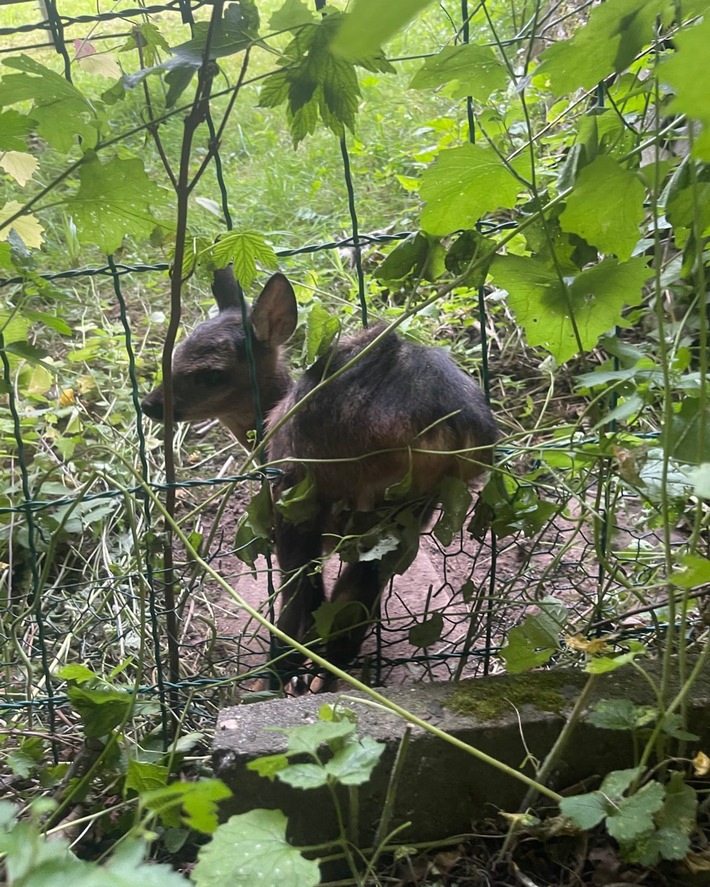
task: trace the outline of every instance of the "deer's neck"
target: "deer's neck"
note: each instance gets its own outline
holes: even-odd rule
[[[286,396],[294,384],[292,378],[285,366],[277,364],[270,373],[264,375],[258,380],[259,396],[259,406],[262,423],[268,415]],[[246,409],[244,404],[235,404],[235,412],[220,416],[220,421],[229,428],[242,445],[249,450],[253,448],[253,433],[257,424],[257,413],[250,391],[248,395],[250,409]]]

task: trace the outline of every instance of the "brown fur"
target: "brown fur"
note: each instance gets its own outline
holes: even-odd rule
[[[275,537],[282,578],[282,607],[278,625],[290,635],[304,640],[313,626],[313,612],[326,600],[320,565],[324,549],[338,540],[350,524],[377,525],[376,509],[387,509],[392,522],[403,509],[414,510],[419,528],[431,515],[442,478],[452,475],[468,481],[490,465],[497,433],[494,419],[480,390],[443,349],[417,346],[378,326],[337,344],[295,383],[289,377],[280,347],[291,335],[297,320],[295,296],[285,276],[273,275],[254,304],[248,319],[252,337],[260,404],[273,432],[269,441],[269,459],[284,472],[274,489],[275,500],[310,474],[315,485],[313,517],[303,523],[291,524],[275,509]],[[246,356],[246,338],[236,286],[230,267],[215,272],[213,291],[221,313],[201,325],[176,350],[173,361],[173,384],[176,421],[219,418],[245,446],[256,419]],[[328,656],[342,665],[357,653],[385,581],[408,566],[416,552],[416,538],[380,560],[361,560],[346,564],[331,594],[333,600],[353,602],[354,611],[335,622],[340,634],[328,642]],[[163,420],[163,399],[161,386],[147,396],[141,405],[148,416]],[[408,487],[394,502],[387,498],[386,489],[409,479]]]

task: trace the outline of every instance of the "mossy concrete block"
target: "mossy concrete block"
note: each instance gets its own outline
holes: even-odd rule
[[[359,701],[354,693],[344,700],[340,694],[330,693],[291,699],[283,699],[229,708],[220,712],[213,748],[214,771],[234,792],[222,809],[225,816],[259,807],[280,809],[289,817],[289,836],[295,843],[311,845],[332,839],[338,832],[332,801],[326,790],[304,791],[261,777],[246,768],[249,760],[285,751],[286,739],[272,727],[292,727],[314,722],[323,703],[343,705],[357,713],[359,732],[387,745],[370,781],[359,788],[359,820],[355,829],[362,846],[370,844],[382,812],[397,750],[407,724],[399,717]],[[535,774],[530,762],[546,758],[587,677],[576,671],[560,671],[511,676],[498,676],[464,682],[423,684],[383,691],[387,698],[420,718],[531,777]],[[397,790],[390,830],[406,822],[412,823],[399,839],[414,842],[434,840],[470,830],[475,822],[500,811],[516,811],[526,793],[526,785],[419,727],[413,727]],[[548,785],[558,790],[583,783],[582,791],[596,786],[595,776],[633,765],[631,736],[628,732],[597,729],[583,716]],[[641,704],[654,704],[648,682],[629,667],[598,678],[593,698],[625,698]],[[704,739],[696,745],[707,748],[710,730],[710,675],[707,670],[695,686],[690,701],[690,729]],[[347,794],[341,797],[347,811]]]

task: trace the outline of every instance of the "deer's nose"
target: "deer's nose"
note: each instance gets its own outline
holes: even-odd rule
[[[153,392],[144,398],[141,404],[141,408],[144,414],[150,418],[159,421],[163,421],[163,403],[161,398],[154,396],[155,392]]]

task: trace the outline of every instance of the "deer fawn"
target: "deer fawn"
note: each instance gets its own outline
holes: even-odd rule
[[[313,630],[313,614],[325,600],[322,564],[324,549],[336,547],[345,563],[330,598],[341,603],[326,647],[329,660],[343,666],[357,654],[372,617],[376,615],[382,588],[395,572],[404,572],[416,554],[420,532],[433,513],[441,480],[450,475],[468,481],[490,466],[497,427],[482,392],[443,349],[413,344],[378,325],[336,344],[295,382],[289,376],[281,349],[297,325],[297,306],[293,289],[284,275],[274,274],[254,302],[248,315],[260,405],[273,432],[267,440],[269,460],[284,472],[275,485],[274,500],[310,476],[313,485],[307,519],[291,522],[275,508],[275,541],[282,577],[279,628],[301,641]],[[231,267],[215,271],[212,289],[220,314],[198,326],[174,352],[172,372],[175,421],[219,418],[246,448],[256,420],[245,345],[246,337],[238,291]],[[143,412],[152,419],[163,420],[163,391],[159,386],[142,401]],[[388,535],[390,544],[360,559],[352,550],[352,539],[379,542]]]

